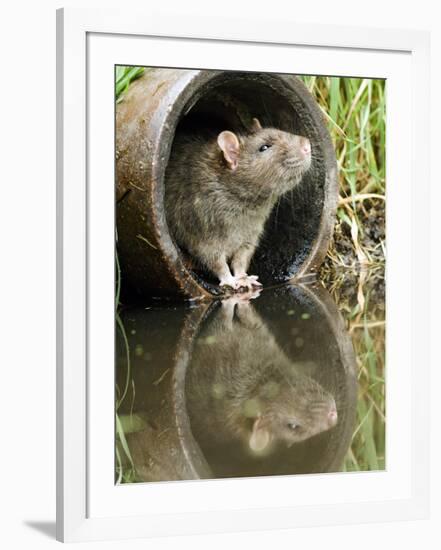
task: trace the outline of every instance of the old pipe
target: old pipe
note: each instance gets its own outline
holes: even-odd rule
[[[282,200],[268,221],[263,239],[253,258],[252,269],[265,285],[300,279],[316,270],[324,259],[332,233],[338,193],[335,153],[321,113],[314,99],[300,80],[290,75],[207,70],[147,69],[144,75],[132,85],[116,111],[117,246],[124,287],[142,296],[165,295],[191,299],[208,297],[219,293],[218,286],[203,273],[196,272],[189,267],[169,232],[164,209],[164,176],[175,134],[183,128],[226,129],[240,130],[247,127],[253,116],[259,118],[263,126],[272,126],[306,136],[311,140],[314,158],[312,166],[301,185]]]

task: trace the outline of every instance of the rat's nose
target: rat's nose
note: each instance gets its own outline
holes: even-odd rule
[[[310,155],[311,151],[311,145],[309,139],[305,137],[301,137],[300,140],[300,146],[302,153],[306,156]]]
[[[338,417],[337,412],[335,408],[332,408],[329,412],[327,417],[328,423],[329,426],[331,427],[336,425]]]

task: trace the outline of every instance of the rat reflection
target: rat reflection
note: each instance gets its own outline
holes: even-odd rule
[[[212,447],[227,442],[236,441],[247,451],[257,455],[268,454],[280,445],[290,446],[334,427],[337,423],[337,411],[334,397],[312,378],[306,374],[310,365],[290,360],[281,349],[264,322],[246,296],[238,295],[223,301],[215,312],[211,321],[196,341],[191,362],[187,374],[187,405],[193,434],[198,441],[211,442]]]

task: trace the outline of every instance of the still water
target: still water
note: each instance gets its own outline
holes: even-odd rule
[[[353,308],[340,296],[338,305],[325,288],[318,283],[311,285],[288,285],[210,303],[177,306],[157,305],[120,311],[117,325],[116,352],[116,482],[138,482],[313,473],[384,468],[384,317],[369,319],[369,304]],[[383,339],[373,339],[371,326],[382,328]]]

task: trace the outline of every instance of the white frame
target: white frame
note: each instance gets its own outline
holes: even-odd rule
[[[411,57],[404,53],[319,48],[304,46],[283,47],[276,45],[226,43],[222,41],[205,41],[202,49],[199,41],[170,38],[133,37],[125,41],[118,36],[93,33],[88,38],[87,154],[88,222],[88,391],[88,472],[87,509],[89,517],[114,517],[120,515],[159,514],[211,510],[230,510],[233,493],[235,509],[267,508],[267,502],[276,503],[278,507],[298,507],[302,505],[376,501],[385,498],[407,498],[410,494],[410,431],[402,431],[402,425],[411,425],[410,380],[410,303],[402,297],[410,295],[410,275],[403,276],[403,270],[410,273],[411,265],[410,251],[401,245],[410,240],[410,227],[403,227],[403,219],[410,218],[411,204],[411,119],[401,116],[410,110]],[[387,201],[388,205],[387,224],[388,257],[387,273],[393,283],[388,286],[388,325],[386,343],[388,364],[399,367],[387,368],[387,468],[385,472],[353,473],[349,476],[285,476],[234,480],[157,484],[135,484],[113,485],[114,465],[110,459],[114,451],[114,427],[111,421],[114,409],[114,382],[110,367],[114,361],[112,343],[114,339],[113,307],[114,281],[110,275],[113,271],[114,228],[113,201],[110,182],[114,181],[113,94],[114,64],[130,60],[134,65],[148,62],[162,66],[224,67],[227,58],[228,68],[262,71],[281,71],[287,68],[298,73],[324,74],[331,68],[334,74],[371,75],[387,78]],[[393,312],[399,312],[398,319],[394,319]]]
[[[428,212],[429,163],[428,142],[416,136],[428,135],[429,116],[428,83],[429,38],[428,33],[312,25],[300,25],[284,20],[270,30],[264,21],[253,19],[253,24],[236,19],[154,17],[122,11],[105,11],[66,9],[57,12],[58,127],[57,146],[57,174],[58,188],[57,211],[57,322],[57,539],[67,541],[89,540],[220,531],[262,529],[368,521],[418,518],[427,517],[429,492],[428,463],[428,298],[427,269],[420,273],[418,267],[427,265],[429,220],[420,213]],[[117,517],[89,517],[87,489],[89,483],[87,425],[87,396],[88,318],[87,297],[88,245],[86,237],[87,206],[90,200],[86,184],[86,88],[87,84],[86,47],[88,33],[218,40],[246,43],[301,45],[357,51],[375,50],[408,52],[412,61],[412,111],[409,115],[412,123],[412,183],[418,183],[419,193],[412,193],[411,240],[412,362],[411,414],[412,451],[411,456],[410,497],[351,503],[275,507],[232,510]],[[415,437],[418,420],[418,443]]]

